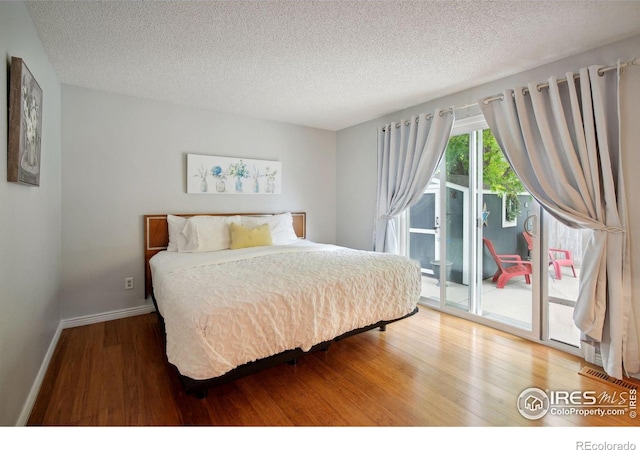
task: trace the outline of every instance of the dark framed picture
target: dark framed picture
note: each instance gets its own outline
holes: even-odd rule
[[[41,156],[42,108],[43,94],[41,88],[21,58],[12,57],[10,70],[9,101],[9,118],[7,176],[8,181],[35,186],[40,185]]]

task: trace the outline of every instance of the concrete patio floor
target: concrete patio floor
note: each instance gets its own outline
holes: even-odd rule
[[[491,278],[483,280],[481,304],[483,316],[516,326],[525,329],[531,329],[532,307],[532,287],[525,282],[524,277],[516,277],[508,281],[504,288],[498,289],[496,283],[491,282]],[[550,338],[579,347],[580,332],[572,322],[573,307],[550,303],[549,308],[549,322]],[[548,281],[549,297],[571,300],[577,299],[579,278],[573,277],[570,268],[563,268],[562,279],[556,280],[554,274],[550,272]],[[469,286],[452,282],[447,282],[446,289],[446,296],[447,306],[458,307],[464,310],[468,309]],[[440,295],[440,287],[435,278],[424,275],[422,279],[422,289],[421,296],[426,299],[439,301]],[[576,269],[578,277],[580,269]]]

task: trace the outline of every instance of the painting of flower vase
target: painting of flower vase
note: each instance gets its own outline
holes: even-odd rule
[[[281,194],[281,162],[275,161],[193,154],[187,154],[187,193],[216,194]]]

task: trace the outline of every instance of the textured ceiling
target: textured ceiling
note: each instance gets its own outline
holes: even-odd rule
[[[640,33],[640,1],[451,1],[298,1],[47,1],[27,2],[28,9],[51,61],[62,83],[232,113],[332,130],[337,130],[597,47]]]

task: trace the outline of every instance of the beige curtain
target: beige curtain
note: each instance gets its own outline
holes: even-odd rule
[[[377,195],[377,214],[375,226],[373,248],[375,252],[399,253],[398,236],[398,215],[417,202],[421,197],[432,177],[444,153],[454,122],[453,108],[446,110],[436,110],[433,114],[414,116],[408,121],[390,123],[378,130],[378,172]]]
[[[549,213],[568,226],[594,230],[584,255],[580,279],[580,288],[573,320],[585,335],[599,343],[605,371],[613,377],[622,378],[625,369],[638,368],[637,341],[635,356],[629,350],[627,335],[638,336],[634,321],[630,320],[631,290],[627,207],[622,170],[620,131],[619,86],[620,69],[602,72],[602,67],[593,66],[580,70],[579,74],[566,73],[566,81],[551,77],[545,87],[534,84],[504,92],[502,100],[480,102],[485,118],[513,168],[527,189]]]

